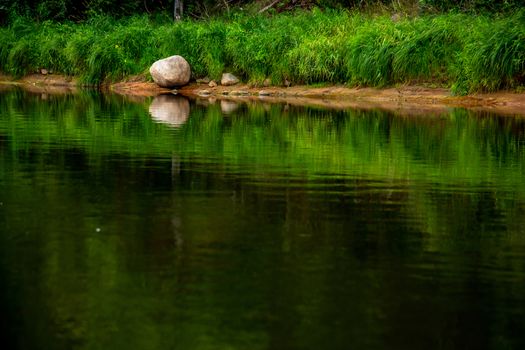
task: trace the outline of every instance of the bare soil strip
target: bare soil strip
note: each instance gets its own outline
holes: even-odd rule
[[[382,109],[396,111],[406,114],[435,113],[442,113],[452,107],[458,107],[507,115],[525,116],[525,93],[519,93],[504,91],[493,93],[483,93],[464,96],[451,96],[450,90],[441,88],[431,88],[411,85],[381,89],[337,86],[317,87],[303,86],[281,87],[253,87],[248,85],[220,86],[211,88],[207,85],[194,83],[179,89],[175,93],[205,101],[213,101],[219,99],[225,99],[235,101],[260,101],[270,103],[287,103],[293,105],[306,105],[337,109],[357,108],[364,109]],[[75,92],[78,88],[78,81],[73,78],[66,77],[59,75],[48,75],[34,74],[15,81],[6,76],[0,75],[0,90],[5,89],[7,85],[17,85],[36,93],[48,93],[55,94]],[[158,87],[155,83],[145,82],[143,78],[138,77],[127,81],[104,86],[104,90],[131,97],[151,97],[176,91]]]

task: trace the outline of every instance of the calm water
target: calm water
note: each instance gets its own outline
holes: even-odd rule
[[[3,344],[12,349],[525,349],[525,119],[476,114],[457,109],[441,115],[402,116],[378,111],[331,111],[302,107],[262,104],[238,105],[228,102],[188,101],[178,96],[135,101],[92,93],[59,96],[11,91],[0,93],[0,324]]]

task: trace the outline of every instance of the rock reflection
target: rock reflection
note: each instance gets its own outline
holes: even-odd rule
[[[158,95],[153,101],[149,108],[149,112],[151,116],[155,121],[175,127],[179,127],[186,123],[186,122],[189,117],[190,109],[190,105],[188,100],[182,96],[166,95]]]
[[[234,112],[239,108],[239,104],[235,102],[226,100],[221,100],[220,103],[222,113],[226,114],[230,114]]]

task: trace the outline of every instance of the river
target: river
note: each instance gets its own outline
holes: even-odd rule
[[[0,319],[2,342],[10,349],[489,349],[524,349],[525,339],[525,119],[456,109],[432,114],[405,114],[375,109],[333,110],[287,104],[241,103],[225,100],[188,100],[177,95],[133,100],[91,91],[59,95],[26,92],[17,89],[0,92]]]

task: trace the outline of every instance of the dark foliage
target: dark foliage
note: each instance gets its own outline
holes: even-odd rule
[[[223,13],[228,13],[232,10],[244,7],[258,10],[270,5],[273,11],[279,12],[303,8],[344,8],[389,7],[399,10],[402,6],[431,11],[467,11],[481,12],[508,11],[525,5],[525,0],[462,0],[458,1],[444,0],[283,0],[276,2],[272,0],[224,0],[220,1],[208,0],[184,0],[185,16],[196,17],[206,17]],[[173,9],[173,0],[22,0],[0,0],[0,24],[5,24],[17,17],[27,17],[38,21],[51,20],[58,21],[71,20],[76,21],[101,14],[117,17],[155,13],[171,16]]]

